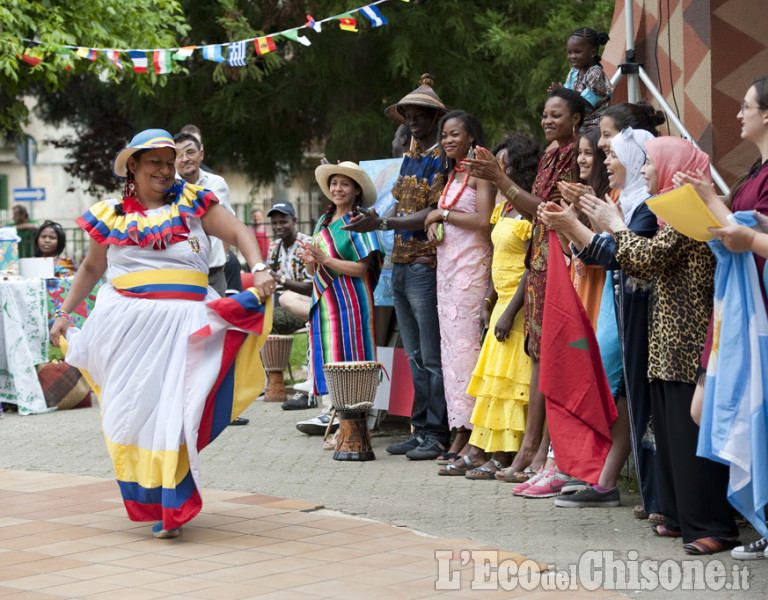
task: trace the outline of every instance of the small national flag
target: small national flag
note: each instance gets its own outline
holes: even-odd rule
[[[387,19],[383,16],[379,9],[374,5],[370,5],[359,9],[369,20],[374,28],[384,25],[388,23]]]
[[[119,70],[123,70],[123,66],[119,58],[119,52],[115,50],[105,50],[104,53],[107,57]]]
[[[35,66],[42,61],[42,55],[34,51],[30,51],[30,49],[25,49],[23,54],[20,57],[23,61],[33,66]]]
[[[81,57],[93,61],[95,61],[97,57],[97,53],[96,50],[82,47],[77,49],[76,54]]]
[[[155,50],[153,56],[153,63],[155,70],[155,74],[166,74],[171,72],[171,50]]]
[[[246,41],[238,41],[230,44],[228,48],[227,64],[231,66],[242,67],[246,66]]]
[[[572,283],[556,232],[550,231],[544,306],[541,334],[541,351],[539,373],[539,388],[545,397],[547,422],[558,467],[564,472],[590,483],[597,483],[612,441],[609,428],[618,415],[604,370],[593,328]]]
[[[172,55],[172,59],[179,61],[183,61],[187,59],[193,53],[197,46],[192,45],[194,46],[190,46],[179,48],[177,52]]]
[[[347,13],[339,17],[340,28],[345,31],[356,32],[358,31],[357,27],[357,23],[351,14]]]
[[[69,48],[64,47],[60,47],[55,50],[57,56],[62,58],[64,62],[68,71],[72,69],[71,58],[71,52]]]
[[[300,43],[306,46],[310,46],[311,44],[310,40],[305,36],[299,34],[297,29],[294,29],[282,32],[282,35],[292,40]]]
[[[306,15],[307,21],[306,26],[311,28],[320,34],[322,27],[321,22],[317,22],[311,15]]]
[[[134,71],[138,73],[147,73],[147,68],[148,62],[146,54],[144,51],[140,51],[130,50],[128,53],[130,58],[133,63],[134,67]]]
[[[267,36],[265,37],[257,38],[254,42],[255,51],[258,55],[262,55],[274,51],[276,47],[271,36]]]
[[[202,47],[203,58],[216,62],[224,62],[224,57],[223,59],[221,45],[209,45]]]

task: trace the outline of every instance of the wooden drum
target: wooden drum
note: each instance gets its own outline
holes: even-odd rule
[[[264,398],[264,402],[284,402],[288,399],[284,379],[284,372],[288,366],[294,337],[290,335],[269,335],[261,350],[261,356],[268,378]]]
[[[367,426],[367,411],[372,407],[379,382],[380,364],[374,361],[356,361],[350,362],[325,363],[324,371],[328,392],[339,419],[339,431],[334,459],[342,461],[365,461],[376,459],[371,444],[370,433]]]

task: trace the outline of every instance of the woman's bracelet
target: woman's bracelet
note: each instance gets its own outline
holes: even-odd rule
[[[492,300],[490,298],[486,297],[482,299],[484,300],[482,301],[489,303],[487,304],[492,305]]]
[[[516,199],[520,191],[520,189],[513,183],[506,191],[504,194],[508,200],[513,201]]]
[[[56,309],[54,313],[54,317],[57,319],[62,317],[66,319],[67,319],[68,323],[73,324],[74,324],[74,320],[71,315],[71,314],[66,312],[61,309]]]

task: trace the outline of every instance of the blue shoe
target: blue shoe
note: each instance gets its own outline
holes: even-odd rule
[[[182,528],[180,527],[169,530],[163,529],[163,521],[158,521],[152,528],[152,533],[155,538],[165,539],[178,537]]]

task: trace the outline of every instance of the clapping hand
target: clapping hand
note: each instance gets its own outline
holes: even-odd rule
[[[538,217],[547,227],[561,233],[565,233],[573,230],[579,223],[574,208],[563,201],[560,204],[552,202],[541,203],[538,208]]]
[[[559,190],[564,200],[570,204],[574,205],[578,208],[580,208],[580,197],[587,194],[594,195],[594,190],[589,186],[581,183],[558,181],[557,184]]]
[[[623,215],[620,206],[616,204],[607,196],[604,200],[590,194],[581,197],[581,210],[594,222],[607,232],[612,233],[626,228]]]

